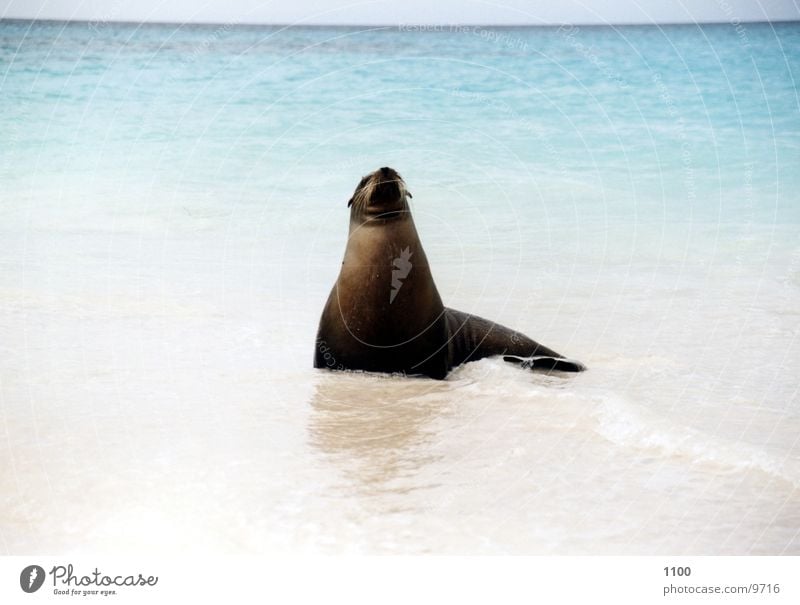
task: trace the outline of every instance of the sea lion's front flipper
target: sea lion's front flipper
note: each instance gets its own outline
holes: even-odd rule
[[[586,366],[577,361],[564,358],[545,356],[540,356],[524,357],[509,355],[503,355],[504,361],[517,364],[526,369],[534,369],[555,370],[567,372],[580,372],[586,370]]]

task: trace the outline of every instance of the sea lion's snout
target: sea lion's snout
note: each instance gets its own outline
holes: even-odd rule
[[[382,206],[401,201],[402,192],[401,187],[402,182],[399,174],[395,171],[387,167],[383,167],[375,177],[376,183],[369,201],[370,205],[377,205]]]
[[[355,209],[360,212],[376,213],[381,214],[401,211],[405,209],[406,196],[413,197],[406,189],[402,177],[392,168],[385,166],[362,178],[347,206],[355,205]]]

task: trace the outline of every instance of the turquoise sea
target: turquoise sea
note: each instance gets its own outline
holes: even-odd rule
[[[0,553],[17,554],[191,552],[255,553],[281,552],[616,554],[800,554],[800,95],[800,23],[592,27],[305,27],[1,21],[0,42]],[[412,193],[415,220],[445,304],[508,324],[590,366],[584,375],[530,374],[493,359],[469,364],[442,381],[312,370],[313,343],[320,311],[339,270],[347,234],[347,201],[361,176],[384,164],[398,169]]]

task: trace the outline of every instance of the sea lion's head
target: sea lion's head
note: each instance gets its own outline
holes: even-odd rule
[[[358,216],[372,218],[393,218],[408,210],[407,199],[413,197],[407,189],[402,178],[393,168],[383,167],[362,178],[348,203],[348,207],[351,207],[351,217]]]

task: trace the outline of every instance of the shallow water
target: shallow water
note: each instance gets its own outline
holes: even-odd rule
[[[798,399],[800,278],[797,73],[800,30],[796,24],[746,26],[747,38],[726,26],[496,30],[507,38],[473,32],[96,25],[1,22],[0,154],[0,545],[6,553],[297,552],[624,554],[800,554],[800,411]],[[493,359],[466,365],[443,382],[311,369],[318,316],[337,273],[346,239],[346,201],[361,175],[386,163],[400,170],[412,192],[414,217],[445,304],[509,324],[590,367],[581,375],[534,375]]]

